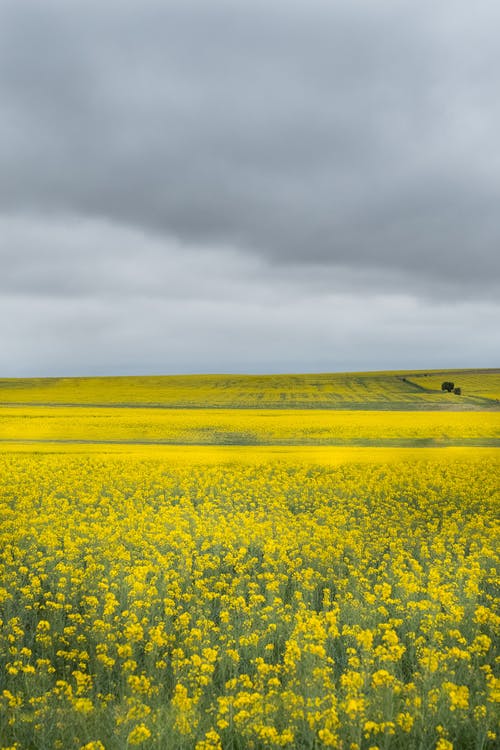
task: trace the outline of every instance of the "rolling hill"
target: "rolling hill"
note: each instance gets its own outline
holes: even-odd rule
[[[500,408],[500,369],[448,370],[266,375],[206,375],[64,378],[0,379],[0,405],[37,405],[150,407],[169,408],[311,409],[442,410],[496,410]],[[449,379],[461,388],[461,395],[441,392],[441,383]]]

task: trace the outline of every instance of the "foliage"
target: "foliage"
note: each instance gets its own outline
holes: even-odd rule
[[[455,387],[453,382],[449,381],[444,381],[441,385],[441,390],[444,391],[448,392],[452,392],[454,388]]]

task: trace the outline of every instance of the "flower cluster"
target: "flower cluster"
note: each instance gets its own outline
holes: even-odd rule
[[[56,750],[116,750],[120,748],[218,750],[225,748],[337,748],[341,750],[496,747],[496,711],[500,690],[494,647],[500,628],[495,589],[498,555],[496,513],[498,508],[497,465],[489,459],[415,461],[377,464],[374,451],[372,462],[332,466],[273,461],[216,465],[109,455],[3,455],[0,463],[0,749],[49,748]]]

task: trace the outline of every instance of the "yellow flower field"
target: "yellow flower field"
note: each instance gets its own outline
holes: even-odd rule
[[[498,460],[493,449],[245,448],[136,446],[139,452],[103,453],[92,445],[87,454],[49,453],[14,452],[14,446],[0,458],[0,748],[83,750],[155,749],[338,748],[344,750],[495,748],[500,687],[495,647],[498,637]]]
[[[160,405],[174,407],[263,408],[316,408],[449,409],[499,407],[500,391],[500,370],[415,371],[261,375],[189,375],[126,377],[0,379],[0,403],[41,404],[140,405]],[[441,392],[441,382],[449,379],[462,388],[461,396]]]
[[[456,373],[452,372],[448,373],[435,373],[431,371],[430,373],[409,375],[409,381],[430,390],[440,390],[442,381],[446,379],[453,381],[462,388],[463,393],[473,394],[476,396],[500,401],[500,375],[498,372],[464,371]]]
[[[296,409],[186,409],[79,407],[0,407],[0,441],[44,440],[55,441],[139,442],[180,444],[265,445],[485,445],[500,445],[500,411],[388,411]]]

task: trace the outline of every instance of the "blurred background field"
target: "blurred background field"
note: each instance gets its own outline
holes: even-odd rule
[[[12,441],[26,441],[120,443],[263,446],[267,445],[398,446],[416,447],[461,445],[468,446],[500,446],[500,411],[400,411],[301,409],[169,409],[111,407],[13,406],[0,408],[0,444]]]
[[[142,405],[184,408],[261,408],[398,409],[477,410],[500,407],[500,369],[483,370],[420,371],[263,375],[201,375],[79,378],[13,379],[0,379],[0,405],[11,404],[124,405]],[[461,389],[461,396],[441,392],[442,381],[451,381]]]
[[[0,380],[0,445],[4,449],[13,441],[64,443],[214,445],[241,446],[292,445],[391,447],[498,446],[500,441],[500,370],[439,371],[277,375],[209,375],[89,378],[15,379]],[[441,383],[449,380],[462,391],[458,394],[441,391]]]

